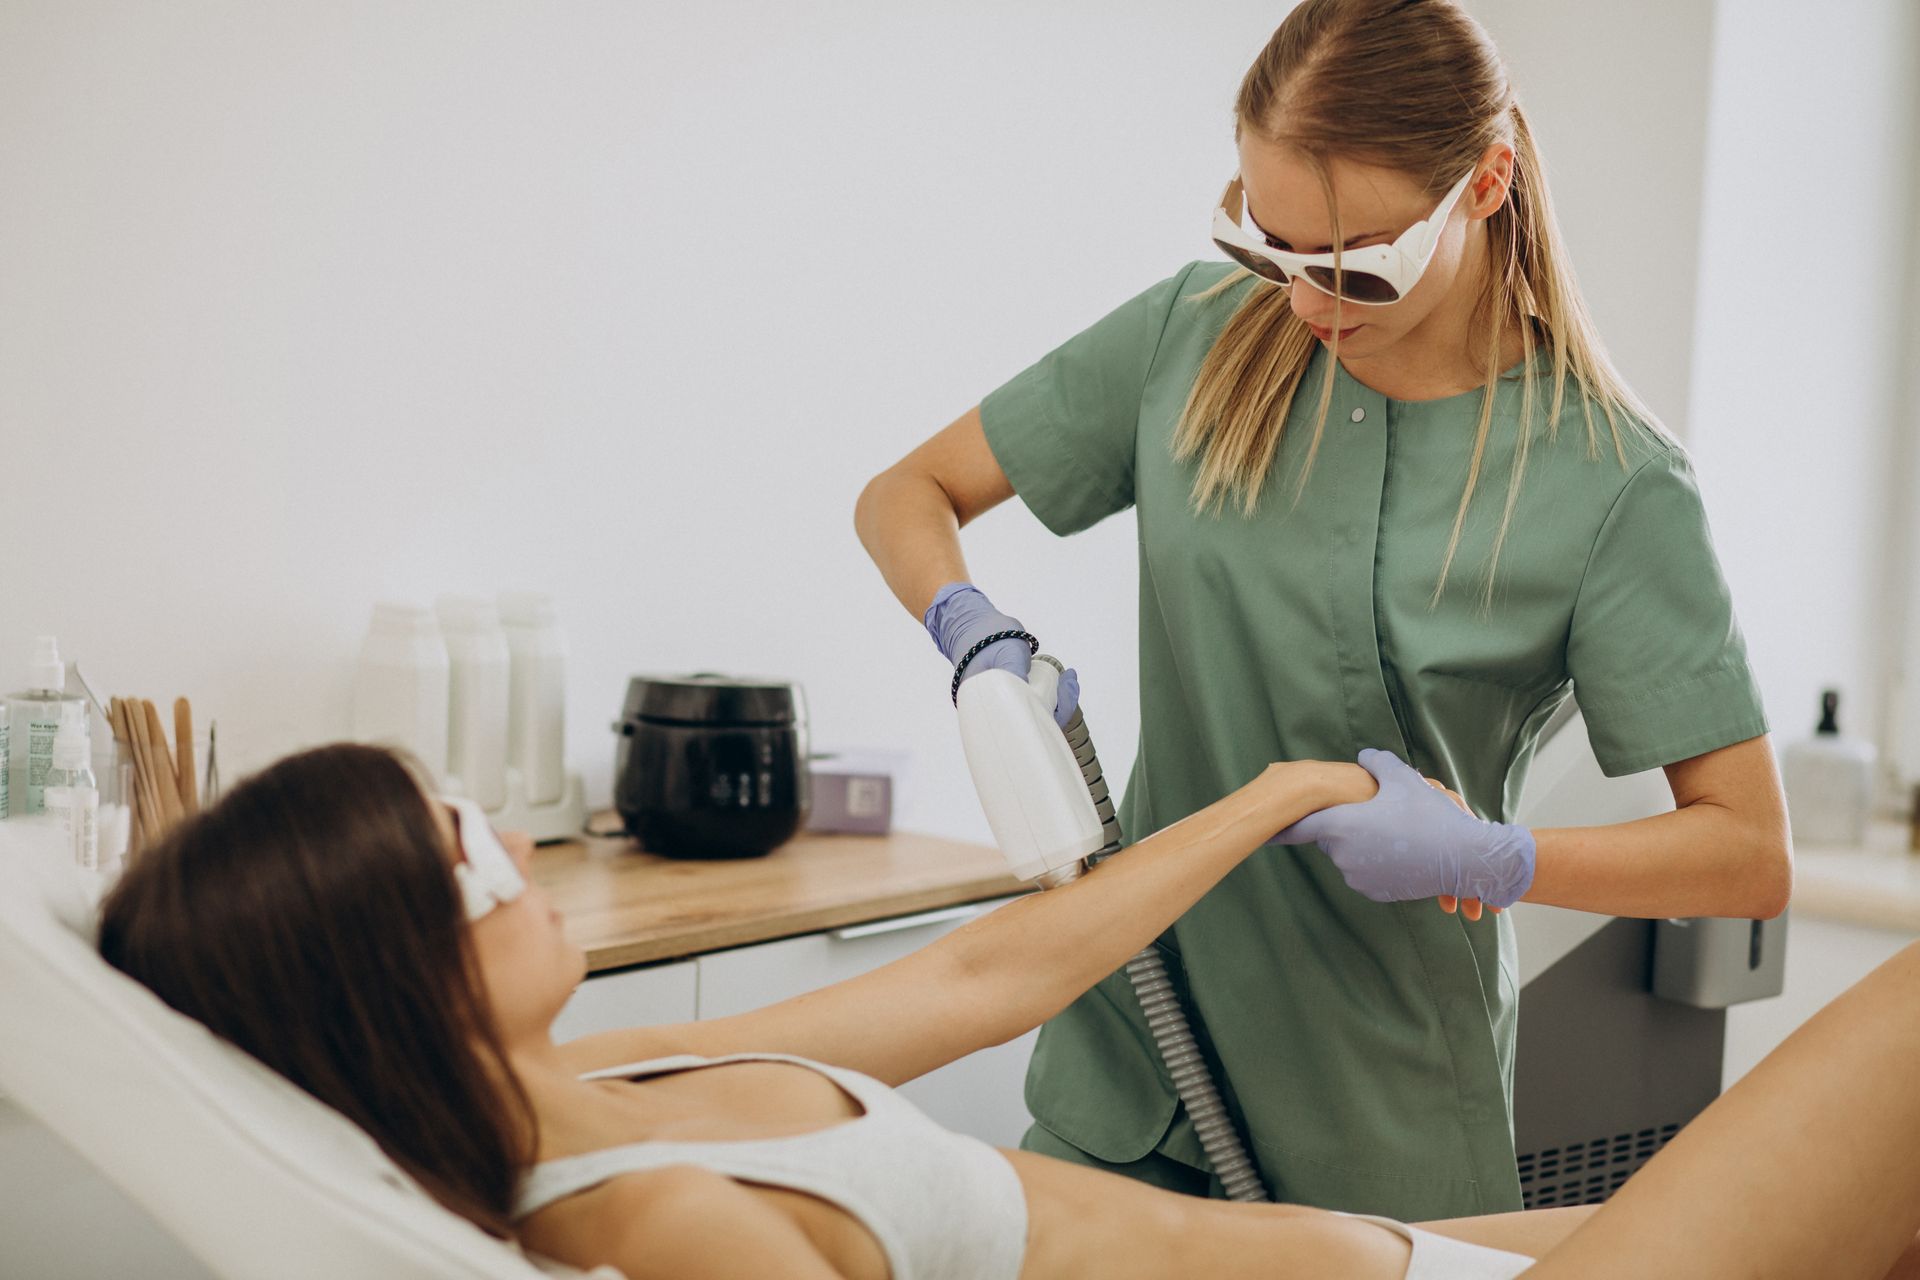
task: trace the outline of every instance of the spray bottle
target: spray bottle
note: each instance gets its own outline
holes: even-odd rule
[[[98,786],[91,766],[91,753],[85,704],[78,702],[62,704],[60,722],[52,747],[51,765],[45,779],[44,800],[47,813],[58,815],[66,846],[78,867],[87,872],[99,872]]]
[[[971,774],[996,841],[1017,877],[1049,889],[1078,878],[1089,865],[1120,850],[1121,830],[1082,712],[1077,709],[1063,732],[1052,717],[1062,665],[1048,654],[1035,656],[1027,682],[999,668],[981,671],[959,685],[956,698],[962,741]],[[1230,1199],[1261,1202],[1269,1198],[1201,1053],[1157,947],[1149,943],[1125,967],[1157,1047],[1209,1161]]]

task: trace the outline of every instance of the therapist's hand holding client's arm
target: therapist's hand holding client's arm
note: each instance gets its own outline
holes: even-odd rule
[[[1378,783],[1379,791],[1366,801],[1323,809],[1284,829],[1272,842],[1284,844],[1317,843],[1353,889],[1377,903],[1430,898],[1474,900],[1500,910],[1521,899],[1533,882],[1536,849],[1531,831],[1519,825],[1484,821],[1457,805],[1452,798],[1390,752],[1367,749],[1357,759]]]

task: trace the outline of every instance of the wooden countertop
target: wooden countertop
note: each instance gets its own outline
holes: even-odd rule
[[[1799,846],[1796,850],[1792,912],[1801,917],[1920,934],[1920,856],[1907,851],[1908,831],[1903,823],[1884,821],[1873,825],[1865,842],[1859,847]]]
[[[583,838],[539,847],[533,856],[533,875],[565,918],[567,936],[586,950],[590,972],[678,958],[715,950],[1010,895],[1024,890],[993,847],[920,834],[896,832],[886,836],[801,835],[762,858],[687,862],[649,854],[627,838]],[[595,821],[607,826],[610,814]]]

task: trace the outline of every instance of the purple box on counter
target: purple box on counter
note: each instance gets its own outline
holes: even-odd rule
[[[847,834],[885,834],[890,830],[894,779],[900,760],[900,753],[871,750],[838,751],[812,754],[808,760],[811,806],[805,829],[812,832]]]

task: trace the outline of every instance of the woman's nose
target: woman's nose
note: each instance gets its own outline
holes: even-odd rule
[[[1331,327],[1335,309],[1335,299],[1303,278],[1297,278],[1289,290],[1290,307],[1300,319],[1325,329]]]

